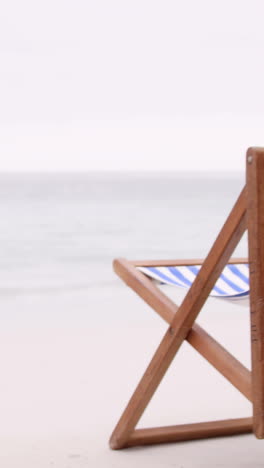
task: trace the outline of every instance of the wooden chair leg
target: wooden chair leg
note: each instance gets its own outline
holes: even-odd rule
[[[193,328],[187,336],[186,339],[193,348],[197,351],[217,370],[234,386],[250,401],[252,401],[252,387],[251,372],[221,345],[204,330],[198,324],[194,324]]]
[[[241,418],[239,419],[233,419],[200,423],[189,424],[172,426],[151,428],[138,429],[133,432],[124,447],[129,447],[141,445],[149,445],[183,441],[215,437],[229,436],[248,433],[252,433],[252,418]]]
[[[174,317],[171,324],[159,346],[155,354],[118,423],[110,439],[110,446],[115,449],[122,448],[126,446],[133,432],[136,425],[158,386],[182,343],[192,328],[195,320],[220,274],[242,236],[246,228],[246,210],[245,189],[241,194],[236,204],[202,266],[196,279]],[[115,268],[118,274],[124,278],[125,282],[133,287],[141,296],[145,294],[145,288],[139,280],[135,278],[124,261],[116,261]],[[170,302],[165,304],[167,311],[170,307]],[[151,304],[152,298],[147,301]],[[159,301],[160,297],[159,295],[156,300]]]
[[[264,438],[264,149],[249,149],[247,155],[247,164],[248,224],[249,257],[250,271],[250,298],[251,320],[252,364],[253,415],[253,426],[256,437],[260,438]]]

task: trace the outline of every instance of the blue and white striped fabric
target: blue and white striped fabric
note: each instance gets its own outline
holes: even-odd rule
[[[249,295],[249,269],[248,264],[231,264],[226,266],[211,292],[210,296],[226,298],[237,298]],[[162,267],[158,266],[152,267],[138,267],[139,270],[149,277],[159,281],[160,283],[173,285],[188,288],[192,285],[202,265],[194,265],[192,266],[170,266]]]

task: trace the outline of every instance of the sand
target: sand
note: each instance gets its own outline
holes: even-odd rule
[[[118,280],[115,286],[73,292],[36,294],[1,295],[0,358],[1,378],[0,421],[0,466],[6,468],[51,468],[112,467],[118,468],[169,467],[187,468],[206,467],[264,467],[264,443],[249,435],[113,451],[108,448],[108,439],[122,411],[166,329],[166,324],[132,292],[124,286],[120,288]],[[251,416],[251,407],[247,400],[194,351],[188,344],[184,344],[138,426],[162,425]],[[248,310],[232,304],[228,305],[220,300],[209,300],[198,321],[246,365],[250,367],[249,342],[249,323]]]

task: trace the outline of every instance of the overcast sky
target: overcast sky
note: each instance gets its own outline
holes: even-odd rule
[[[41,3],[34,0],[9,0],[1,4],[0,28],[0,170],[214,170],[243,170],[246,148],[253,145],[264,146],[264,2],[260,0],[198,0],[132,0],[47,0]]]

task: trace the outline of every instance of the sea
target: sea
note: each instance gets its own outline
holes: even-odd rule
[[[89,172],[81,173],[0,173],[0,293],[13,295],[29,293],[40,294],[97,287],[118,287],[121,283],[112,272],[112,260],[117,257],[135,259],[200,258],[206,255],[244,185],[244,175],[239,173],[182,173],[172,172],[152,173]],[[237,255],[247,255],[247,244],[245,236],[236,250]]]
[[[117,257],[132,259],[163,259],[205,257],[243,187],[243,176],[239,174],[172,173],[60,173],[0,174],[0,367],[1,371],[0,432],[2,465],[6,468],[25,466],[43,467],[52,466],[124,466],[124,459],[117,460],[107,449],[110,435],[133,390],[167,329],[167,325],[157,314],[145,313],[146,304],[129,291],[112,269],[112,260]],[[217,377],[191,347],[183,345],[183,352],[178,355],[139,424],[147,427],[250,415],[251,407],[225,380]],[[210,298],[199,316],[199,324],[250,369],[249,315],[247,308]],[[179,305],[185,292],[166,287],[165,294]],[[244,237],[237,250],[237,255],[246,255],[247,243]],[[130,458],[129,466],[135,466],[134,459]],[[149,462],[146,466],[153,466],[153,455]]]

